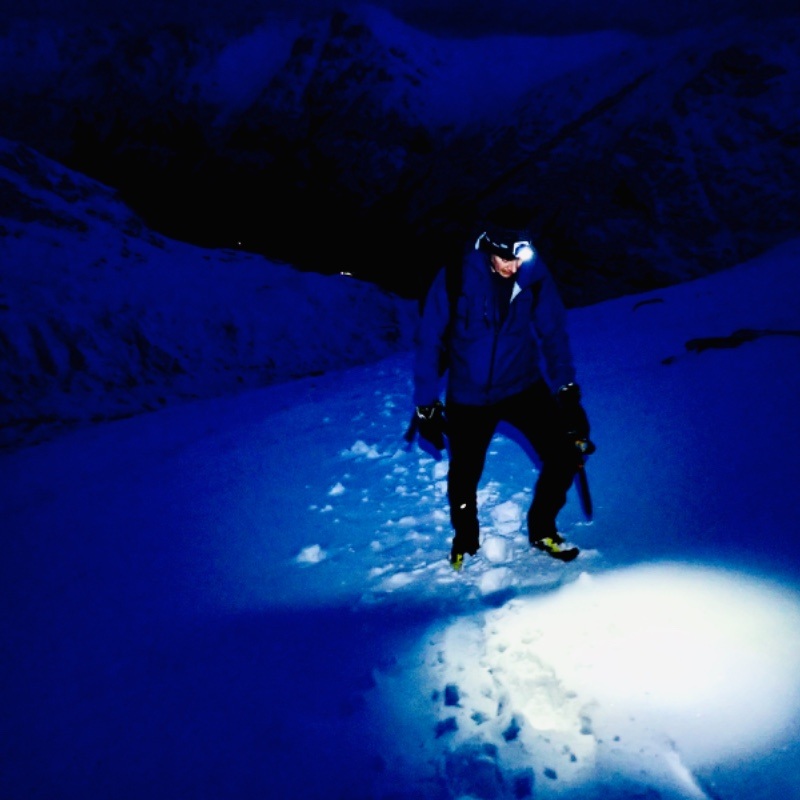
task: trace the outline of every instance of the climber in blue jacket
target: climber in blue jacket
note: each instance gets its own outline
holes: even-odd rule
[[[527,519],[530,544],[561,561],[573,560],[580,550],[566,546],[555,522],[578,468],[580,447],[586,452],[590,427],[581,403],[566,326],[566,313],[554,280],[534,248],[527,228],[506,211],[489,218],[460,267],[441,269],[428,292],[417,334],[414,374],[414,403],[418,433],[440,451],[444,448],[445,433],[449,445],[448,498],[454,534],[450,559],[454,569],[461,569],[465,554],[475,555],[480,547],[477,493],[488,447],[500,420],[509,423],[523,434],[542,462]],[[446,406],[439,401],[443,373],[446,385]]]

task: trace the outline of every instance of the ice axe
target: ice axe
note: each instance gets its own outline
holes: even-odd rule
[[[581,507],[587,521],[592,521],[593,515],[593,505],[585,466],[587,457],[596,451],[596,447],[589,439],[576,439],[574,443],[578,454],[578,467],[574,481]]]

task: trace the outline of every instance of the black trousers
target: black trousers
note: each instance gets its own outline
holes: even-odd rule
[[[490,406],[474,406],[448,402],[446,410],[447,428],[450,450],[450,463],[448,475],[448,497],[454,534],[453,547],[460,552],[475,553],[479,545],[479,530],[477,510],[477,488],[483,472],[487,451],[498,424],[503,421],[515,427],[527,440],[541,461],[541,469],[534,487],[533,499],[527,517],[529,537],[531,541],[556,533],[556,516],[566,502],[567,494],[577,470],[578,462],[573,444],[567,438],[557,403],[543,380],[523,391]]]

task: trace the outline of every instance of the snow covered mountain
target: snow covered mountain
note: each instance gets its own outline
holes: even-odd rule
[[[486,800],[800,800],[800,540],[796,521],[799,298],[800,236],[718,275],[683,281],[797,232],[797,24],[757,25],[638,43],[601,58],[602,37],[582,40],[591,69],[554,39],[543,81],[524,86],[474,60],[490,40],[444,42],[363,13],[310,24],[231,31],[17,28],[0,42],[0,126],[0,209],[0,583],[3,587],[0,674],[0,797],[115,798]],[[661,283],[684,283],[570,310],[570,334],[597,451],[588,464],[596,514],[588,523],[572,490],[558,524],[582,555],[568,566],[529,549],[524,520],[537,467],[507,428],[492,441],[479,494],[481,549],[460,574],[448,566],[447,463],[403,442],[411,401],[411,339],[417,304],[345,273],[356,272],[386,284],[413,285],[465,231],[472,213],[508,197],[529,202],[539,221],[538,241],[574,304]],[[244,251],[237,242],[286,255],[287,263]],[[193,241],[181,242],[147,224],[146,215]],[[92,167],[92,178],[58,161]],[[483,71],[487,94],[471,93]],[[230,246],[200,247],[215,236]]]
[[[800,151],[799,146],[800,16],[761,21],[737,19],[711,29],[683,31],[654,40],[615,32],[566,37],[494,36],[452,40],[410,27],[384,11],[367,6],[308,21],[268,20],[246,31],[196,26],[11,26],[0,41],[0,134],[26,143],[114,187],[159,231],[202,245],[243,246],[325,274],[347,269],[393,290],[415,297],[470,232],[476,214],[509,197],[530,205],[539,243],[572,306],[679,281],[738,263],[797,234],[800,215]],[[389,241],[393,258],[382,258]]]
[[[460,219],[505,197],[529,204],[543,254],[560,279],[569,302],[577,304],[695,277],[736,263],[796,235],[800,218],[800,108],[796,101],[800,87],[800,17],[775,22],[753,23],[734,22],[714,30],[694,31],[632,47],[605,61],[600,69],[571,73],[531,92],[516,114],[489,131],[481,131],[450,146],[417,196],[418,219]]]
[[[182,400],[219,395],[379,358],[409,345],[417,304],[393,296],[371,284],[348,277],[303,273],[257,256],[230,250],[209,250],[171,240],[152,232],[108,187],[69,170],[22,145],[0,139],[0,359],[0,446],[35,440],[66,424],[124,417]],[[323,336],[309,337],[308,330],[325,331]]]

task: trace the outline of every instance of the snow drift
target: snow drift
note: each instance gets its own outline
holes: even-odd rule
[[[22,145],[0,139],[0,356],[5,364],[0,382],[0,444],[40,437],[47,428],[73,422],[117,418],[161,407],[175,400],[212,396],[379,358],[408,345],[416,316],[416,303],[402,301],[372,285],[342,275],[320,276],[233,250],[205,250],[156,235],[105,186],[65,168]],[[321,244],[310,240],[300,246],[313,248]],[[308,336],[309,329],[324,335]]]

